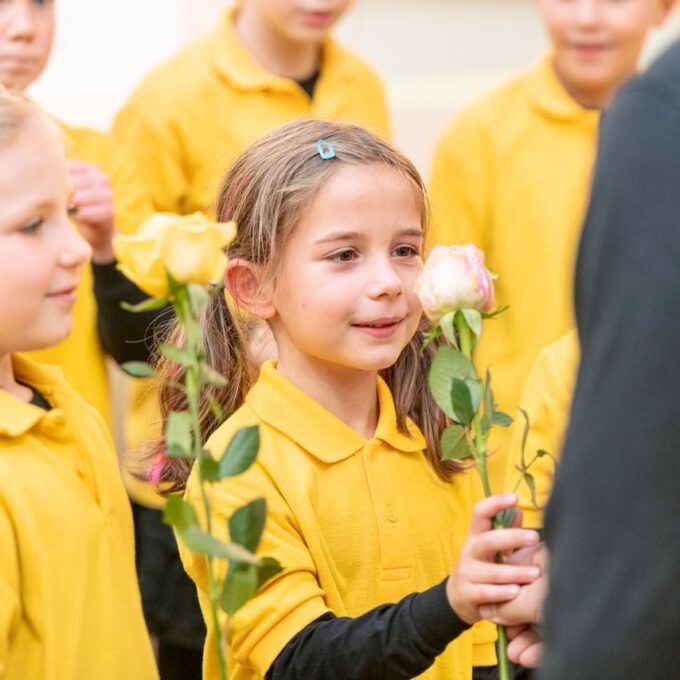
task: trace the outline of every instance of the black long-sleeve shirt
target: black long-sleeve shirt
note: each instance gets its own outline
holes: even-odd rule
[[[152,358],[156,344],[163,334],[164,326],[172,320],[173,314],[171,305],[155,311],[136,313],[125,310],[121,307],[121,302],[136,304],[144,300],[149,296],[117,270],[115,262],[108,264],[92,264],[95,297],[97,305],[97,321],[99,337],[105,351],[119,364],[131,361],[148,361]]]
[[[379,606],[356,618],[338,617],[327,614],[308,625],[289,642],[279,655],[265,676],[265,680],[397,680],[412,678],[425,671],[455,638],[470,627],[454,613],[448,602],[445,582],[421,593],[409,595],[398,603]]]
[[[680,42],[676,44],[645,73],[622,92],[603,120],[592,197],[580,248],[576,285],[576,307],[582,358],[563,457],[547,513],[546,533],[551,554],[551,586],[545,609],[546,645],[541,680],[663,680],[680,677],[680,356]]]

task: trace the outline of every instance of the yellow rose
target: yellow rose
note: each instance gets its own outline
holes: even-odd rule
[[[221,223],[210,221],[201,213],[184,216],[168,213],[158,213],[147,220],[135,235],[115,235],[113,243],[119,270],[140,288],[152,296],[165,297],[169,292],[166,270],[180,283],[193,283],[205,286],[222,280],[228,262],[223,250],[233,239],[236,233],[235,222]]]

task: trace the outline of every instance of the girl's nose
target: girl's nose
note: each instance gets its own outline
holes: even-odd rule
[[[403,293],[403,285],[402,280],[391,261],[376,263],[369,289],[369,296],[376,298],[386,296],[394,296]]]
[[[91,259],[92,253],[92,249],[85,239],[80,235],[67,218],[63,226],[63,235],[60,241],[60,254],[59,261],[62,266],[70,268],[79,267],[83,265]]]

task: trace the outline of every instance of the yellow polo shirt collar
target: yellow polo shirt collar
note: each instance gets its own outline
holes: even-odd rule
[[[229,81],[232,86],[243,91],[260,91],[269,89],[288,90],[295,85],[294,81],[276,75],[264,69],[257,61],[241,40],[236,31],[234,22],[238,9],[238,4],[227,11],[223,19],[212,32],[212,49],[214,64],[218,72]],[[352,73],[345,66],[347,60],[342,58],[341,51],[333,39],[329,37],[325,41],[322,48],[321,71],[320,78],[327,73],[334,73],[334,79],[347,80],[352,78]]]
[[[555,71],[553,62],[554,58],[552,54],[547,54],[539,63],[531,77],[529,83],[530,93],[534,103],[539,110],[553,118],[560,120],[573,121],[581,120],[596,126],[599,120],[600,110],[587,109],[580,105],[568,92],[559,79]]]
[[[54,408],[50,412],[33,404],[22,401],[4,390],[0,390],[0,436],[15,438],[20,436],[31,430],[42,418],[55,424],[64,419],[61,409]],[[20,382],[36,389],[55,407],[58,400],[57,390],[54,386],[58,381],[63,380],[60,370],[49,366],[39,364],[28,360],[19,355],[12,355],[12,361],[13,369],[15,376]]]
[[[367,445],[367,440],[324,408],[317,402],[291,383],[276,370],[274,361],[262,365],[259,380],[246,396],[246,402],[261,419],[290,438],[312,455],[325,463],[332,464],[348,458]],[[407,453],[421,452],[426,446],[425,439],[413,422],[408,421],[410,436],[397,430],[395,407],[390,390],[382,379],[378,377],[377,384],[379,407],[379,420],[373,440],[382,440],[396,450]]]

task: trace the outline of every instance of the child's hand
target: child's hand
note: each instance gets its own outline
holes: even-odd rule
[[[108,263],[115,261],[115,256],[112,246],[112,239],[115,232],[115,225],[113,199],[113,192],[108,178],[97,165],[80,161],[68,161],[68,168],[74,191],[71,207],[73,211],[72,216],[77,223],[83,236],[93,249],[93,261],[100,263]]]
[[[484,618],[501,625],[510,626],[538,623],[540,621],[542,606],[547,592],[547,569],[548,557],[547,550],[544,544],[540,544],[533,547],[517,551],[506,562],[510,564],[521,565],[535,565],[541,570],[541,576],[531,583],[522,587],[518,595],[509,602],[491,604],[480,607],[480,612]]]
[[[468,538],[461,551],[458,562],[447,583],[447,594],[450,605],[462,620],[471,624],[483,618],[479,608],[484,605],[506,602],[517,596],[521,584],[532,583],[540,574],[540,567],[528,565],[496,564],[495,555],[535,545],[539,542],[538,532],[518,528],[492,530],[493,517],[501,511],[515,506],[518,500],[515,495],[491,496],[475,505]]]

